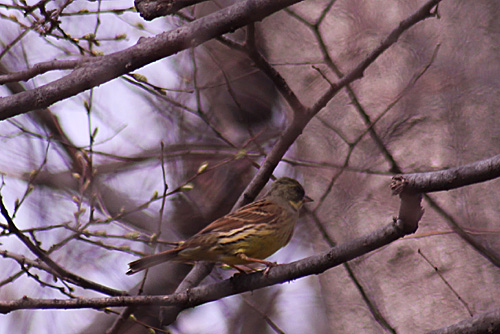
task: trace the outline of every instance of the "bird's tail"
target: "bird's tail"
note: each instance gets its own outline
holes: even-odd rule
[[[178,255],[180,249],[174,248],[175,249],[168,250],[160,253],[147,256],[129,263],[129,271],[125,274],[131,275],[143,270],[162,263],[167,261],[174,260]]]

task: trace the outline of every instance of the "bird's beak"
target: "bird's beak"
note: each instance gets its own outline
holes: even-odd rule
[[[305,203],[313,202],[314,200],[308,196],[306,195],[303,200],[304,204]]]

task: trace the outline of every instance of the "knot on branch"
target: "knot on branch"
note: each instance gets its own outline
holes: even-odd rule
[[[408,181],[401,175],[395,175],[392,179],[390,186],[391,190],[393,195],[399,195],[403,192],[405,188],[408,185]]]
[[[169,15],[173,15],[183,8],[187,7],[207,0],[135,0],[135,6],[137,10],[144,19],[150,21],[156,18]]]

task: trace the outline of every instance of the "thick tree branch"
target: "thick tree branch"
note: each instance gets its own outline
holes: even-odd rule
[[[236,46],[241,52],[246,52],[255,63],[274,83],[293,111],[294,115],[293,119],[266,158],[259,171],[249,184],[236,203],[233,208],[238,208],[252,201],[267,182],[278,164],[281,160],[288,149],[295,141],[308,123],[326,104],[341,89],[356,79],[361,77],[365,69],[381,54],[396,41],[402,33],[413,25],[433,15],[431,11],[434,6],[440,2],[440,0],[430,0],[416,12],[405,20],[382,42],[380,46],[371,53],[368,58],[362,61],[353,71],[343,78],[324,95],[322,104],[316,103],[312,109],[308,110],[298,99],[279,72],[274,69],[258,51],[254,43],[253,35],[247,38],[247,44],[243,47]]]
[[[135,6],[142,17],[147,20],[152,20],[159,17],[174,14],[178,11],[186,7],[191,6],[195,4],[203,2],[208,0],[135,0]]]
[[[246,0],[189,23],[183,26],[150,38],[141,39],[136,45],[124,50],[108,55],[97,57],[91,61],[85,62],[68,75],[43,86],[11,96],[0,98],[0,121],[5,119],[34,110],[47,107],[56,102],[63,100],[137,69],[190,47],[194,47],[220,35],[231,32],[252,22],[259,21],[275,12],[303,0]]]
[[[396,175],[393,178],[391,185],[394,194],[417,194],[427,192],[448,190],[490,180],[500,176],[500,155],[491,158],[451,169],[440,171],[421,173]],[[487,246],[468,233],[453,219],[449,213],[436,203],[435,199],[424,193],[424,198],[437,213],[439,213],[457,234],[495,265],[500,267],[500,259],[495,252],[490,250]]]
[[[174,293],[179,293],[183,291],[199,285],[204,278],[209,275],[213,268],[215,264],[206,262],[197,262],[193,268],[177,288]],[[178,315],[184,308],[177,306],[168,306],[170,307],[165,307],[160,310],[160,318],[162,326],[167,326],[171,324],[176,321]]]
[[[500,154],[491,158],[461,166],[444,170],[431,172],[397,175],[392,179],[401,181],[405,191],[424,193],[440,191],[453,189],[469,185],[487,181],[500,177]]]
[[[406,235],[408,231],[412,229],[413,222],[410,222],[410,227],[406,226],[407,222],[402,219],[398,219],[393,222],[367,235],[334,247],[328,251],[305,259],[271,268],[266,275],[262,272],[245,275],[238,275],[223,281],[186,290],[182,292],[164,296],[124,296],[105,298],[83,298],[64,300],[33,299],[26,297],[13,301],[0,301],[0,313],[8,313],[15,310],[26,309],[64,309],[116,307],[150,305],[175,306],[184,309],[199,305],[225,297],[293,280],[310,275],[319,274],[329,269],[386,245]]]

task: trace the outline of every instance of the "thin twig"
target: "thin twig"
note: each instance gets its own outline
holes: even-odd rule
[[[418,253],[434,270],[443,282],[457,298],[464,306],[467,310],[470,316],[474,316],[469,306],[468,305],[458,293],[444,277],[441,273],[438,267],[437,267],[424,255],[420,249],[418,249]]]
[[[113,296],[122,296],[127,294],[124,291],[116,290],[100,284],[91,281],[67,271],[52,260],[46,252],[32,242],[28,237],[21,233],[11,218],[3,202],[3,198],[0,194],[0,208],[2,214],[7,221],[10,231],[16,235],[37,257],[51,268],[51,273],[64,280],[66,280],[83,288],[90,289]]]

